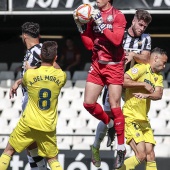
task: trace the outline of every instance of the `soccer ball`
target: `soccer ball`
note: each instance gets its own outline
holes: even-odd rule
[[[80,23],[84,24],[89,22],[91,20],[91,16],[93,9],[93,7],[89,4],[83,4],[79,6],[76,11],[76,15]]]

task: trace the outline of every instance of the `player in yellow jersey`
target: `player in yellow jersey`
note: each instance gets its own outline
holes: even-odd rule
[[[138,64],[126,72],[124,78],[124,87],[126,87],[125,99],[125,103],[123,107],[123,111],[125,118],[125,131],[126,143],[131,146],[135,154],[135,155],[125,160],[123,166],[118,170],[134,170],[136,166],[140,164],[142,161],[146,161],[146,170],[157,170],[155,159],[154,146],[156,142],[155,142],[152,129],[151,128],[149,120],[147,115],[150,108],[150,104],[151,100],[159,100],[162,98],[163,90],[163,77],[160,72],[163,70],[167,61],[167,55],[165,51],[159,48],[156,48],[152,50],[149,64]]]
[[[40,67],[36,69],[28,69],[24,75],[22,82],[27,89],[28,93],[28,102],[24,111],[16,127],[10,136],[8,144],[0,158],[0,170],[7,170],[12,155],[16,152],[20,152],[27,148],[31,143],[36,142],[38,147],[38,154],[43,157],[47,158],[47,162],[52,170],[62,170],[61,166],[57,159],[58,150],[57,145],[56,133],[57,115],[56,113],[57,111],[58,96],[62,87],[63,87],[66,81],[66,74],[60,69],[56,69],[52,66],[57,57],[57,43],[53,41],[44,42],[41,51],[41,55],[42,63]]]

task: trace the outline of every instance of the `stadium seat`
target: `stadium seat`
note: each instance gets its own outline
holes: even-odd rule
[[[62,143],[57,143],[59,151],[60,150],[70,150],[71,147],[69,143],[61,142]]]
[[[67,79],[67,80],[71,80],[71,75],[70,71],[63,71],[66,73]]]
[[[162,144],[163,143],[163,139],[165,139],[161,136],[155,136],[154,138],[156,142],[156,146],[158,144]]]
[[[158,128],[154,129],[154,135],[170,135],[170,128],[166,127],[167,128],[160,128],[162,129]]]
[[[75,90],[72,89],[68,89],[64,91],[62,98],[64,99],[64,98],[69,100],[72,101],[72,100],[76,100],[80,99],[80,97],[81,95],[79,90],[73,89]]]
[[[82,98],[84,96],[82,96],[84,93],[85,88],[86,80],[79,80],[75,81],[75,86],[74,84],[73,91],[74,89],[80,91],[81,95]]]
[[[14,103],[12,107],[12,108],[19,109],[17,110],[22,111],[22,98],[18,98],[17,101],[14,97],[15,101],[14,99]]]
[[[68,127],[72,128],[73,129],[82,128],[86,127],[86,123],[87,124],[85,119],[79,118],[74,118],[70,119],[70,121],[68,123]]]
[[[8,80],[9,79],[14,80],[15,78],[14,72],[12,71],[1,71],[0,74],[0,81],[3,80]]]
[[[0,136],[0,149],[2,149],[6,148],[6,146],[8,142],[9,136]]]
[[[65,84],[62,88],[63,90],[63,88],[66,89],[72,89],[73,87],[72,81],[71,80],[67,80]]]
[[[20,70],[20,68],[21,68],[23,63],[21,62],[15,62],[11,63],[9,70],[10,71],[18,72],[16,71]]]
[[[73,74],[72,81],[75,82],[78,80],[86,80],[88,72],[86,71],[75,71]]]
[[[78,117],[81,118],[88,120],[95,118],[93,117],[85,108],[81,110]]]
[[[1,86],[0,88],[0,99],[3,99],[5,96],[4,90]]]
[[[19,110],[15,108],[4,108],[2,111],[0,118],[1,116],[1,118],[5,118],[10,120],[14,118],[19,118],[20,117]]]
[[[166,127],[168,129],[170,129],[170,121],[169,121]]]
[[[148,117],[149,119],[154,118],[158,117],[157,116],[157,110],[156,109],[152,107],[152,109],[151,107],[148,113]]]
[[[79,143],[81,144],[77,144],[73,145],[72,149],[75,150],[90,150],[90,145],[85,143]]]
[[[87,143],[85,144],[92,145],[94,142],[95,136],[84,136],[82,144],[83,143]]]
[[[84,109],[83,103],[83,99],[81,98],[78,100],[72,100],[70,107],[71,108],[76,109],[74,110],[80,111]]]
[[[66,127],[67,127],[67,125],[68,123],[66,118],[61,118],[59,117],[57,121],[56,129],[57,128],[58,129],[57,133],[61,131],[61,128]],[[60,129],[60,130],[59,131],[59,129]]]
[[[64,98],[60,98],[58,101],[58,111],[62,110],[64,108],[69,108],[70,104],[69,105],[69,100]]]
[[[151,128],[153,129],[157,129],[166,128],[166,121],[164,119],[152,118],[150,120]]]
[[[93,133],[91,129],[87,127],[82,127],[80,128],[76,128],[75,133],[73,134],[84,135],[92,135]]]
[[[86,80],[76,80],[75,83],[74,87],[79,88],[83,88],[84,89],[86,84]]]
[[[8,64],[5,62],[1,62],[0,65],[0,71],[8,71]]]
[[[169,144],[157,144],[154,149],[156,157],[170,157],[170,149]]]
[[[0,86],[5,88],[9,88],[14,84],[14,80],[9,79],[7,80],[1,80]]]
[[[67,121],[66,123],[64,119],[64,123],[60,123],[58,121],[57,129],[56,127],[57,131],[57,134],[62,135],[68,135],[66,134],[72,135],[73,133],[73,129],[67,126]],[[63,119],[60,120],[59,118],[59,121],[63,121],[61,120]],[[61,127],[62,124],[64,125],[62,126]],[[59,124],[60,124],[60,125],[59,125]]]
[[[91,63],[87,62],[89,63],[85,63],[83,70],[85,71],[89,71],[90,69]]]
[[[3,98],[2,100],[1,98],[0,105],[0,110],[3,110],[5,108],[11,108],[12,106],[12,104],[10,100],[5,98]]]
[[[168,144],[169,146],[170,142],[170,136],[168,136],[164,137],[163,145],[164,144]],[[170,130],[170,129],[169,128],[169,130]]]
[[[21,71],[18,71],[16,75],[15,80],[17,80],[21,78]]]
[[[87,127],[93,130],[96,130],[97,126],[99,122],[99,120],[95,118],[91,118],[93,119],[90,119],[87,125]]]
[[[168,88],[164,88],[163,93],[162,99],[169,102],[170,100],[170,89]]]
[[[164,88],[168,88],[169,86],[167,80],[163,80],[163,84]]]
[[[160,119],[170,120],[170,107],[163,109],[159,112],[158,117]]]
[[[153,101],[152,99],[150,109],[155,109],[159,111],[162,109],[166,108],[167,107],[167,103],[166,100],[162,99],[163,100],[159,100]]]
[[[57,136],[58,134],[57,140],[59,136],[60,139],[56,141],[61,142],[71,145],[72,145],[73,141],[73,136],[71,136],[75,133],[73,133],[73,129],[67,126],[67,122],[64,126],[61,121],[59,124],[61,125],[57,125],[57,129],[56,127],[57,131]],[[60,118],[58,122],[63,120],[61,119],[60,121]]]
[[[10,120],[9,125],[10,128],[13,129],[15,128],[20,118],[14,118]]]
[[[84,137],[82,136],[73,136],[73,141],[72,142],[73,146],[79,144],[81,144],[83,141]]]
[[[59,118],[64,118],[68,119],[68,120],[72,118],[76,118],[78,115],[78,114],[77,110],[76,110],[72,108],[64,108],[60,110]]]

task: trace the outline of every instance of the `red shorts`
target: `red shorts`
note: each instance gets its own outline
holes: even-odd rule
[[[102,64],[97,61],[93,61],[93,63],[91,65],[87,78],[87,82],[91,82],[102,86],[112,84],[118,84],[122,85],[124,80],[124,62],[122,62],[115,64]]]

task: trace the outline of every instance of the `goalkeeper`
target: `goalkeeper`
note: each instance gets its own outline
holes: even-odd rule
[[[109,134],[115,129],[117,134],[118,142],[117,154],[115,168],[119,168],[123,163],[126,151],[124,143],[124,117],[120,105],[121,96],[124,77],[124,71],[125,57],[124,50],[122,46],[122,42],[126,25],[126,20],[123,14],[118,10],[112,6],[112,0],[97,0],[96,3],[98,9],[95,9],[92,13],[92,20],[87,23],[87,27],[85,30],[77,18],[75,9],[73,16],[76,23],[85,47],[93,52],[91,68],[87,77],[84,102],[83,104],[85,108],[91,115],[100,120],[107,125]],[[113,120],[106,114],[99,103],[96,102],[102,90],[105,85],[109,86],[108,87],[109,93],[109,103],[110,103]],[[98,167],[100,166],[100,162],[93,153],[92,158],[93,164]],[[92,153],[98,152],[96,148],[92,146]],[[114,128],[112,127],[114,123]]]

